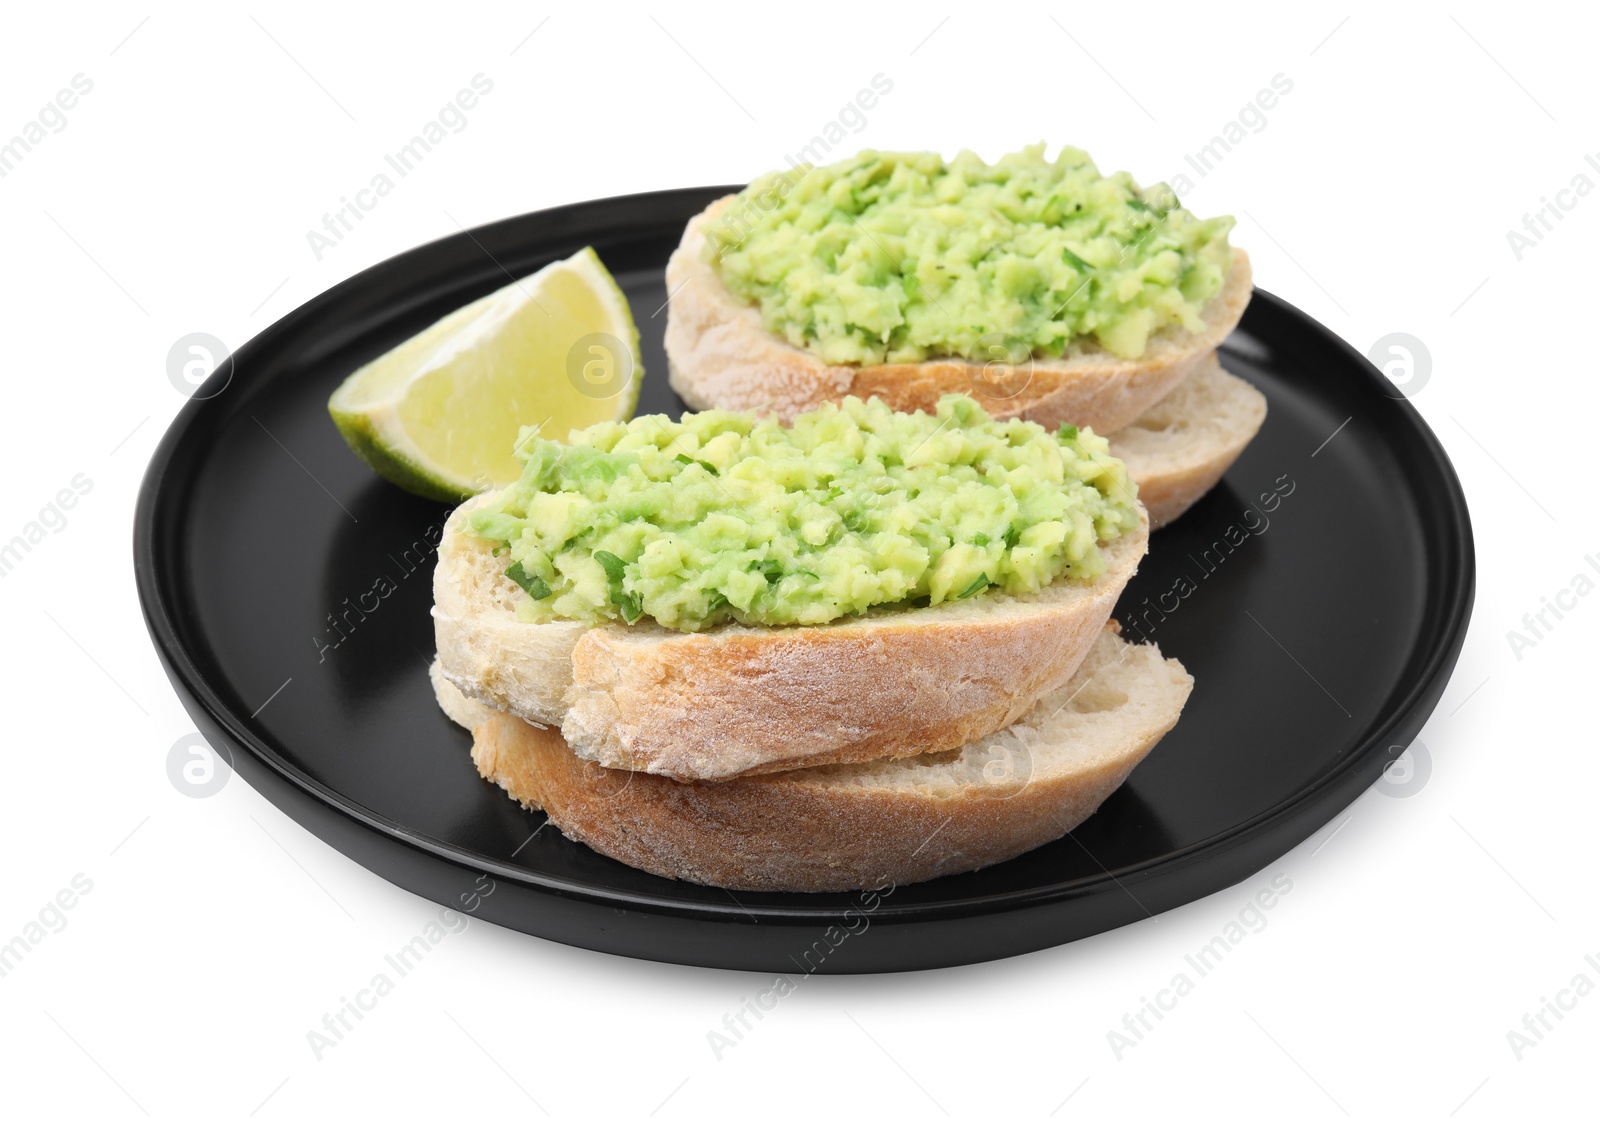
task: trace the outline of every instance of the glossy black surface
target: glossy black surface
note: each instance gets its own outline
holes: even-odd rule
[[[186,406],[158,449],[143,484],[135,535],[135,566],[148,624],[173,682],[200,727],[257,789],[312,831],[396,884],[457,908],[485,872],[497,883],[475,914],[533,934],[615,953],[679,962],[793,972],[797,956],[819,973],[909,969],[978,961],[1050,946],[1142,918],[1237,882],[1306,837],[1367,788],[1433,710],[1461,645],[1474,591],[1471,535],[1464,500],[1444,453],[1419,417],[1357,353],[1291,307],[1259,291],[1224,352],[1227,368],[1258,385],[1270,403],[1266,426],[1216,491],[1152,540],[1150,553],[1117,609],[1128,636],[1153,639],[1195,675],[1195,691],[1178,726],[1076,835],[984,871],[901,888],[882,900],[865,931],[828,930],[843,921],[859,926],[860,895],[736,894],[663,880],[616,863],[562,837],[475,774],[467,736],[437,711],[429,686],[432,543],[447,509],[389,487],[350,454],[329,421],[324,402],[346,373],[459,305],[591,243],[627,290],[644,340],[646,376],[640,411],[682,411],[665,382],[663,265],[687,218],[724,189],[693,189],[587,203],[500,222],[419,248],[364,272],[292,313],[237,352],[226,389]]]

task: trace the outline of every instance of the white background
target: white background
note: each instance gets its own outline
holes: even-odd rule
[[[1600,554],[1593,508],[1595,270],[1600,193],[1585,198],[1519,262],[1505,236],[1600,151],[1590,24],[1576,7],[1137,6],[770,6],[328,5],[279,2],[269,7],[12,5],[0,35],[0,139],[19,129],[79,73],[93,89],[0,183],[0,324],[6,327],[0,542],[12,537],[79,473],[93,482],[59,529],[0,581],[0,628],[6,649],[5,777],[0,792],[0,938],[10,938],[80,873],[94,887],[0,983],[0,1121],[17,1128],[75,1121],[286,1127],[480,1122],[708,1125],[973,1121],[1150,1126],[1167,1117],[1222,1125],[1453,1122],[1487,1127],[1591,1107],[1600,993],[1585,999],[1519,1060],[1506,1037],[1600,952],[1593,855],[1599,773],[1592,729],[1600,598],[1587,597],[1519,657],[1506,636]],[[191,731],[143,630],[130,569],[131,516],[142,467],[182,400],[165,374],[169,346],[197,330],[236,346],[303,302],[377,260],[465,226],[568,201],[655,188],[747,180],[806,143],[877,73],[894,85],[846,147],[976,149],[989,158],[1036,139],[1072,143],[1148,182],[1169,176],[1279,73],[1294,89],[1185,199],[1199,214],[1233,213],[1261,285],[1297,304],[1361,349],[1397,330],[1426,342],[1433,370],[1412,400],[1449,449],[1472,505],[1480,558],[1477,609],[1455,677],[1423,734],[1432,774],[1412,797],[1370,791],[1327,829],[1271,867],[1294,881],[1266,924],[1119,1061],[1106,1038],[1247,902],[1263,878],[1098,938],[999,963],[898,976],[808,981],[719,1062],[705,1036],[771,977],[672,967],[587,953],[477,922],[445,944],[319,1063],[304,1036],[438,911],[320,844],[235,778],[214,798],[187,798],[167,780],[168,748]],[[468,121],[319,262],[305,235],[477,73],[495,84]]]

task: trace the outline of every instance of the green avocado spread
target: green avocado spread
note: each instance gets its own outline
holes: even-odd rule
[[[686,414],[678,422],[657,414],[575,430],[564,445],[524,428],[517,445],[522,478],[469,516],[471,528],[505,558],[507,575],[526,592],[517,612],[523,620],[637,621],[645,616],[672,629],[696,630],[727,621],[773,626],[823,623],[883,606],[940,604],[984,593],[1034,594],[1058,578],[1090,578],[1105,569],[1099,546],[1139,525],[1136,488],[1104,438],[1068,425],[1053,433],[1030,421],[992,421],[970,397],[946,395],[934,414],[893,412],[879,400],[848,399],[799,416],[791,427],[726,410]]]
[[[1218,293],[1231,267],[1230,216],[1203,220],[1186,211],[1164,182],[1142,190],[1126,172],[1103,177],[1084,151],[1065,147],[1050,161],[1041,142],[988,164],[968,150],[948,162],[937,154],[865,152],[837,164],[769,174],[744,189],[708,226],[707,253],[733,295],[759,308],[765,329],[833,364],[902,363],[947,356],[987,361],[1070,355],[1096,345],[1122,358],[1139,357],[1151,336],[1169,327],[1199,330],[1204,306]]]

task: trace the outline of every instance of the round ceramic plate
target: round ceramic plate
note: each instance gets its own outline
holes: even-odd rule
[[[1153,640],[1194,674],[1194,692],[1178,725],[1094,816],[1068,836],[1004,864],[878,894],[787,895],[732,892],[659,878],[614,862],[567,838],[476,775],[468,736],[439,712],[429,686],[432,551],[448,508],[404,494],[371,472],[345,448],[325,409],[329,394],[349,372],[460,305],[591,244],[627,292],[642,334],[646,372],[640,412],[683,410],[664,380],[665,263],[688,218],[728,188],[699,188],[596,201],[535,213],[454,235],[376,265],[303,306],[239,349],[177,417],[150,463],[138,504],[134,566],[148,626],[173,684],[205,736],[260,793],[321,838],[383,877],[428,898],[530,934],[618,954],[689,964],[818,974],[915,969],[988,960],[1063,943],[1147,917],[1247,878],[1319,828],[1367,788],[1413,739],[1442,693],[1466,632],[1474,585],[1471,531],[1462,491],[1442,448],[1414,410],[1362,356],[1294,308],[1260,291],[1222,351],[1227,368],[1258,386],[1270,404],[1265,426],[1222,483],[1178,522],[1158,532],[1116,612],[1130,638]]]

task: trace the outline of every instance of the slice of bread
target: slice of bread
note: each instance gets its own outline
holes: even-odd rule
[[[461,519],[492,496],[469,499],[447,522],[436,567],[433,612],[441,674],[470,698],[531,721],[557,726],[576,754],[606,766],[696,781],[820,764],[858,762],[952,748],[1010,725],[1040,696],[1060,687],[1076,670],[1146,550],[1145,524],[1103,548],[1106,570],[1094,580],[1060,580],[1034,596],[987,594],[936,606],[851,617],[823,625],[775,628],[729,625],[691,634],[647,624],[523,623],[515,614],[523,592],[504,575],[504,565]]]
[[[436,655],[428,670],[430,682],[439,706],[448,717],[459,726],[469,731],[473,731],[495,714],[494,710],[483,703],[467,696],[444,675],[442,667]],[[542,728],[543,724],[533,725]]]
[[[1132,479],[1139,485],[1139,498],[1149,511],[1152,530],[1174,520],[1216,484],[1260,429],[1267,413],[1266,399],[1250,384],[1224,371],[1214,352],[1195,373],[1131,424],[1110,436],[1111,454],[1123,460]]]
[[[764,329],[757,306],[745,304],[728,290],[715,265],[705,259],[706,225],[735,198],[721,198],[691,220],[667,267],[666,282],[670,299],[665,340],[671,385],[689,406],[773,413],[787,423],[800,413],[848,395],[878,396],[898,411],[933,410],[941,394],[970,393],[993,417],[1031,419],[1053,429],[1065,421],[1108,435],[1128,425],[1195,372],[1237,324],[1251,296],[1251,271],[1247,253],[1235,248],[1232,270],[1204,313],[1205,329],[1200,333],[1171,328],[1155,334],[1140,359],[1123,359],[1094,347],[1060,359],[1037,359],[999,380],[982,363],[956,358],[862,366],[832,365]]]
[[[1178,662],[1162,658],[1156,646],[1124,644],[1112,624],[1104,626],[1073,679],[1040,698],[1009,729],[940,753],[748,776],[725,782],[686,784],[661,776],[610,769],[576,757],[558,734],[497,711],[475,726],[472,754],[479,772],[528,808],[543,809],[566,836],[626,864],[665,877],[741,890],[836,891],[909,883],[997,864],[1060,837],[1094,813],[1178,719],[1194,682]]]

